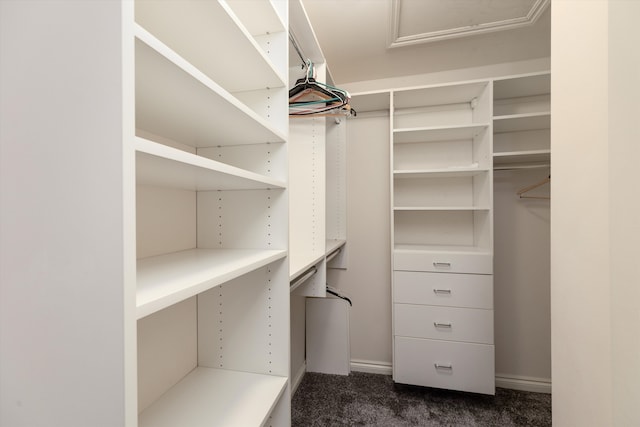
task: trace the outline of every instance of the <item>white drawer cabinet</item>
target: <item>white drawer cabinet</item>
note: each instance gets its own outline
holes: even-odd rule
[[[488,394],[495,394],[494,378],[495,374],[494,361],[494,349],[491,345],[443,341],[401,337],[395,337],[395,343],[394,380],[399,383],[410,384]]]
[[[399,336],[479,343],[493,344],[493,310],[430,306],[408,304],[395,304],[394,311],[395,336]]]
[[[452,84],[399,89],[391,92],[391,208],[393,327],[393,362],[394,382],[490,394],[494,394],[493,271],[493,132],[491,128],[493,81],[475,81]]]
[[[397,248],[394,251],[394,270],[438,272],[457,273],[492,274],[493,270],[492,256],[488,253],[482,252],[475,253],[471,252],[447,252],[427,251],[411,249]]]
[[[467,274],[456,274],[406,271],[394,271],[394,291],[393,298],[395,303],[416,304],[423,304],[440,306],[463,307],[489,309],[493,309],[493,276],[489,275]]]

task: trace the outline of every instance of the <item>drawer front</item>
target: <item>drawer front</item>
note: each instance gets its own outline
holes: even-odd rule
[[[492,256],[487,253],[473,253],[435,252],[412,250],[400,250],[396,249],[394,252],[394,270],[463,273],[492,274],[493,270],[493,265]]]
[[[489,309],[493,308],[493,275],[433,273],[426,272],[394,271],[394,303],[418,304]]]
[[[394,304],[394,335],[399,336],[479,343],[488,344],[493,344],[493,310],[428,306],[408,304]]]
[[[400,383],[455,390],[495,395],[495,385],[494,346],[490,345],[452,342],[412,338],[396,337],[394,341],[394,360],[393,369],[394,381]]]

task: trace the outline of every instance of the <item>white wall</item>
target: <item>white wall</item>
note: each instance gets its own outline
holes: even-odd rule
[[[640,156],[640,102],[640,51],[637,46],[640,39],[640,1],[613,1],[609,7],[609,133],[610,202],[611,280],[611,321],[613,380],[613,424],[617,426],[640,425],[640,411],[637,406],[640,401],[640,265],[638,258],[640,243],[640,200],[638,196],[638,160]]]
[[[496,375],[499,379],[497,386],[514,386],[504,382],[530,381],[548,392],[551,375],[550,259],[549,253],[550,241],[550,201],[542,199],[521,199],[516,194],[518,190],[541,181],[549,175],[549,168],[494,171],[494,280]],[[549,189],[545,184],[535,195],[548,195]]]
[[[365,365],[358,369],[384,368],[388,370],[391,362],[391,286],[389,207],[389,120],[388,115],[380,117],[349,119],[347,130],[347,229],[348,265],[346,270],[328,270],[328,284],[339,289],[352,300],[353,306],[350,310],[351,361]]]
[[[640,3],[631,1],[589,1],[555,0],[552,4],[552,148],[554,167],[552,186],[551,240],[553,421],[556,426],[623,426],[640,425],[640,415],[638,410],[640,375],[640,289],[640,273],[637,256],[640,239],[637,162],[640,155],[638,126],[640,86],[640,55],[636,45],[640,35],[636,22],[640,16]]]

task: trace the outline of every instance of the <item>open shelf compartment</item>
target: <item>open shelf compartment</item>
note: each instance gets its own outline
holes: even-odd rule
[[[233,166],[140,138],[136,138],[135,144],[136,150],[136,179],[138,185],[151,185],[163,187],[199,191],[285,188],[285,183],[279,180],[242,169]]]
[[[219,145],[250,144],[285,141],[284,134],[192,65],[138,26],[136,37],[136,128],[195,148]]]
[[[490,105],[487,101],[490,97],[490,85],[486,82],[473,82],[462,84],[401,90],[393,92],[394,130],[425,127],[441,127],[488,123],[491,117]]]
[[[282,258],[286,256],[285,250],[215,249],[192,249],[138,260],[137,273],[137,297],[136,301],[137,317],[141,318],[191,297]]]
[[[139,427],[173,427],[177,426],[206,427],[214,425],[243,426],[262,426],[267,420],[287,385],[287,378],[283,377],[203,367],[197,367],[153,404],[139,415]]]
[[[264,19],[264,25],[259,27],[255,25],[256,18],[246,21],[250,17],[244,12],[243,2],[233,1],[161,1],[135,0],[136,22],[143,28],[229,92],[249,91],[269,88],[282,87],[286,85],[284,74],[277,69],[252,36],[268,31],[275,33],[285,33],[285,26],[269,1],[251,2],[254,15]],[[219,61],[220,57],[232,58],[231,60]]]

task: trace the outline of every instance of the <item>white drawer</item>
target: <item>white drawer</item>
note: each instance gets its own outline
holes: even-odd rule
[[[459,253],[453,252],[444,252],[404,249],[394,249],[394,270],[417,271],[445,272],[454,273],[465,273],[492,274],[493,270],[493,263],[491,254],[484,252],[463,252]]]
[[[493,275],[433,273],[426,272],[394,271],[394,303],[421,304],[489,309],[493,308]]]
[[[399,336],[479,343],[488,344],[493,344],[494,337],[493,332],[493,310],[428,306],[408,304],[394,304],[394,335]]]
[[[494,345],[451,342],[434,340],[398,337],[394,337],[394,358],[393,369],[394,381],[400,383],[495,395],[495,386]]]

